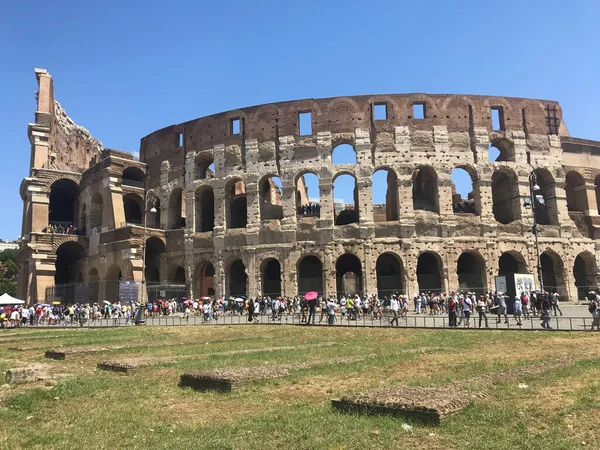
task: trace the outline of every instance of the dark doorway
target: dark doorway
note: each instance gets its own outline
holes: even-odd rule
[[[336,262],[336,287],[338,296],[345,295],[362,294],[362,272],[361,263],[358,257],[353,254],[346,253],[338,258]]]
[[[442,286],[441,277],[441,266],[436,255],[429,253],[423,253],[418,257],[417,270],[417,278],[420,292],[432,291],[437,292],[441,291]]]
[[[264,267],[262,271],[262,284],[263,296],[270,296],[271,298],[281,296],[281,267],[279,261],[275,259],[270,259],[263,263]]]
[[[390,253],[384,253],[377,258],[376,267],[378,295],[381,299],[386,296],[388,297],[396,293],[404,293],[404,287],[401,262],[398,257]]]
[[[238,297],[243,295],[247,295],[247,277],[245,265],[242,261],[238,259],[230,266],[229,271],[229,295],[231,296]]]
[[[314,291],[323,294],[323,281],[322,264],[319,258],[312,255],[304,257],[298,264],[298,294],[302,295],[308,292]]]

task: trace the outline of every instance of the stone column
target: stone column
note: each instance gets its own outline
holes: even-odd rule
[[[334,224],[334,210],[333,187],[332,178],[330,177],[319,179],[320,199],[320,217],[318,221],[318,228],[331,228]]]
[[[482,177],[473,183],[473,188],[476,211],[481,217],[481,220],[485,223],[491,224],[495,222],[493,211],[493,199],[491,178],[486,176],[485,178]]]
[[[593,180],[585,180],[585,184],[576,188],[576,191],[581,190],[586,190],[586,196],[587,204],[585,208],[584,215],[595,216],[599,214],[597,203],[596,194],[596,187]]]

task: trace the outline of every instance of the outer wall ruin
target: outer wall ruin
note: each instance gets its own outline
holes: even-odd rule
[[[35,69],[39,87],[36,120],[28,129],[32,149],[30,175],[23,180],[20,191],[24,204],[22,239],[18,255],[20,274],[18,295],[30,302],[45,300],[52,287],[87,285],[91,301],[114,300],[119,280],[142,281],[144,239],[143,218],[147,216],[146,281],[151,285],[184,285],[187,297],[238,295],[295,295],[312,289],[328,294],[353,291],[382,294],[400,290],[411,296],[422,290],[493,289],[496,274],[513,272],[536,272],[532,208],[525,207],[530,198],[530,174],[535,171],[538,190],[533,194],[545,206],[536,211],[544,280],[549,289],[556,288],[563,298],[574,300],[598,285],[600,176],[600,143],[570,137],[556,101],[484,96],[409,94],[344,97],[290,101],[234,110],[163,128],[141,139],[139,162],[126,152],[102,149],[102,145],[70,120],[54,99],[51,76],[43,69]],[[332,190],[335,179],[345,174],[355,179],[354,204],[339,206]],[[460,167],[471,177],[472,193],[460,203],[450,173]],[[372,203],[373,173],[382,169],[387,171],[386,205]],[[309,200],[305,180],[308,173],[318,176],[318,209],[302,209]],[[356,164],[333,164],[332,152],[346,143]],[[74,225],[80,234],[45,233],[52,224]],[[73,295],[61,290],[64,300]]]

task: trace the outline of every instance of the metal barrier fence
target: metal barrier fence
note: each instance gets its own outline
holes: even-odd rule
[[[167,316],[150,316],[145,318],[145,326],[188,326],[251,325],[255,323],[266,325],[306,325],[306,320],[301,313],[286,313],[277,316],[262,314],[249,323],[247,314],[235,314],[227,313],[216,318],[205,319],[202,314],[191,314],[187,317],[180,313]],[[434,315],[424,314],[418,315],[410,314],[406,316],[398,316],[398,324],[392,328],[456,329],[529,330],[544,330],[541,326],[541,317],[537,316],[522,318],[522,325],[518,325],[513,317],[509,316],[508,323],[497,322],[496,315],[488,314],[487,319],[490,328],[486,328],[483,320],[480,328],[478,314],[471,316],[468,328],[465,319],[459,317],[460,323],[456,328],[449,327],[449,318],[447,314]],[[134,326],[135,313],[128,322],[125,318],[114,319],[110,318],[103,318],[81,322],[77,320],[63,319],[57,320],[52,324],[47,321],[39,324],[25,325],[26,328],[105,328]],[[378,328],[393,327],[390,323],[393,317],[390,311],[385,311],[382,316],[374,316],[370,313],[362,314],[352,320],[348,314],[342,316],[338,312],[335,316],[334,327],[373,327]],[[591,329],[593,318],[589,317],[573,317],[551,316],[549,322],[551,329],[561,331],[587,331]],[[329,326],[327,314],[322,314],[318,309],[315,313],[314,326]]]

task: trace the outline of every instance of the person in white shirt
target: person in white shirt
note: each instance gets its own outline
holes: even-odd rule
[[[522,324],[521,320],[522,312],[522,303],[520,298],[518,295],[514,297],[516,298],[515,299],[513,307],[514,317],[517,322],[517,325],[521,326]]]
[[[472,309],[473,304],[469,294],[464,298],[463,303],[463,310],[465,318],[465,325],[466,327],[470,327],[470,317]]]
[[[393,323],[396,322],[396,326],[399,326],[398,317],[399,305],[398,300],[394,297],[396,296],[392,296],[390,305],[393,317],[391,321],[390,320],[390,325],[394,326],[393,325]]]

